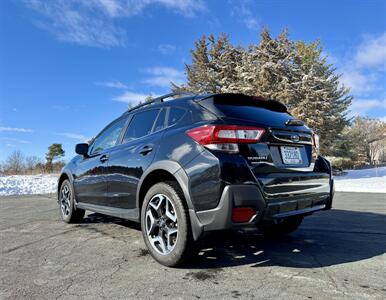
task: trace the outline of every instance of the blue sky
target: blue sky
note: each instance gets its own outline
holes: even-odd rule
[[[19,149],[25,154],[43,157],[50,143],[63,143],[67,160],[73,155],[74,145],[98,133],[102,127],[119,115],[127,108],[127,103],[134,102],[149,94],[161,94],[169,91],[169,81],[180,83],[185,79],[184,64],[190,62],[189,50],[194,46],[194,41],[204,34],[226,32],[233,42],[245,45],[258,41],[261,28],[267,25],[275,37],[285,26],[289,30],[290,38],[310,41],[320,39],[329,58],[343,75],[342,81],[352,89],[355,100],[351,109],[351,115],[361,114],[386,119],[385,103],[386,91],[386,1],[364,0],[319,1],[273,0],[240,1],[148,0],[131,1],[127,0],[31,0],[21,1],[2,0],[0,4],[0,161],[4,160],[12,151]]]

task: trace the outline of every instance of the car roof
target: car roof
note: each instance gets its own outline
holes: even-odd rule
[[[185,105],[191,101],[198,101],[211,96],[212,94],[191,94],[187,95],[186,93],[171,93],[173,94],[168,94],[156,98],[128,109],[123,115],[146,110],[148,109],[159,108],[163,107],[167,105]],[[165,100],[172,97],[176,97],[177,98],[173,98],[168,100]],[[180,95],[186,95],[178,97]]]

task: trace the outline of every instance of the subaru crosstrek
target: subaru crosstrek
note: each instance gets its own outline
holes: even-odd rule
[[[103,129],[89,144],[78,144],[75,149],[77,154],[63,169],[58,182],[58,201],[61,217],[66,223],[80,222],[86,210],[140,222],[145,243],[151,254],[157,261],[166,266],[176,266],[186,261],[199,238],[206,232],[220,230],[256,227],[268,235],[281,235],[289,233],[298,228],[304,217],[318,211],[331,209],[334,189],[330,162],[319,155],[319,137],[300,120],[293,117],[284,105],[277,101],[237,94],[216,94],[194,95],[168,94],[130,109]]]

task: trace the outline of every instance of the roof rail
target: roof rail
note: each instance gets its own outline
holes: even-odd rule
[[[148,101],[146,101],[128,109],[128,112],[132,111],[137,109],[148,105],[161,103],[165,101],[168,98],[176,97],[176,96],[191,95],[195,95],[194,93],[188,92],[172,92],[174,93],[169,93],[155,98]],[[177,97],[179,98],[181,98],[182,97]]]

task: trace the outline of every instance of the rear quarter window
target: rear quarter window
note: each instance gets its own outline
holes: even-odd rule
[[[171,126],[177,123],[184,115],[186,111],[186,110],[181,108],[175,107],[171,107],[169,113],[168,122],[168,126]]]

